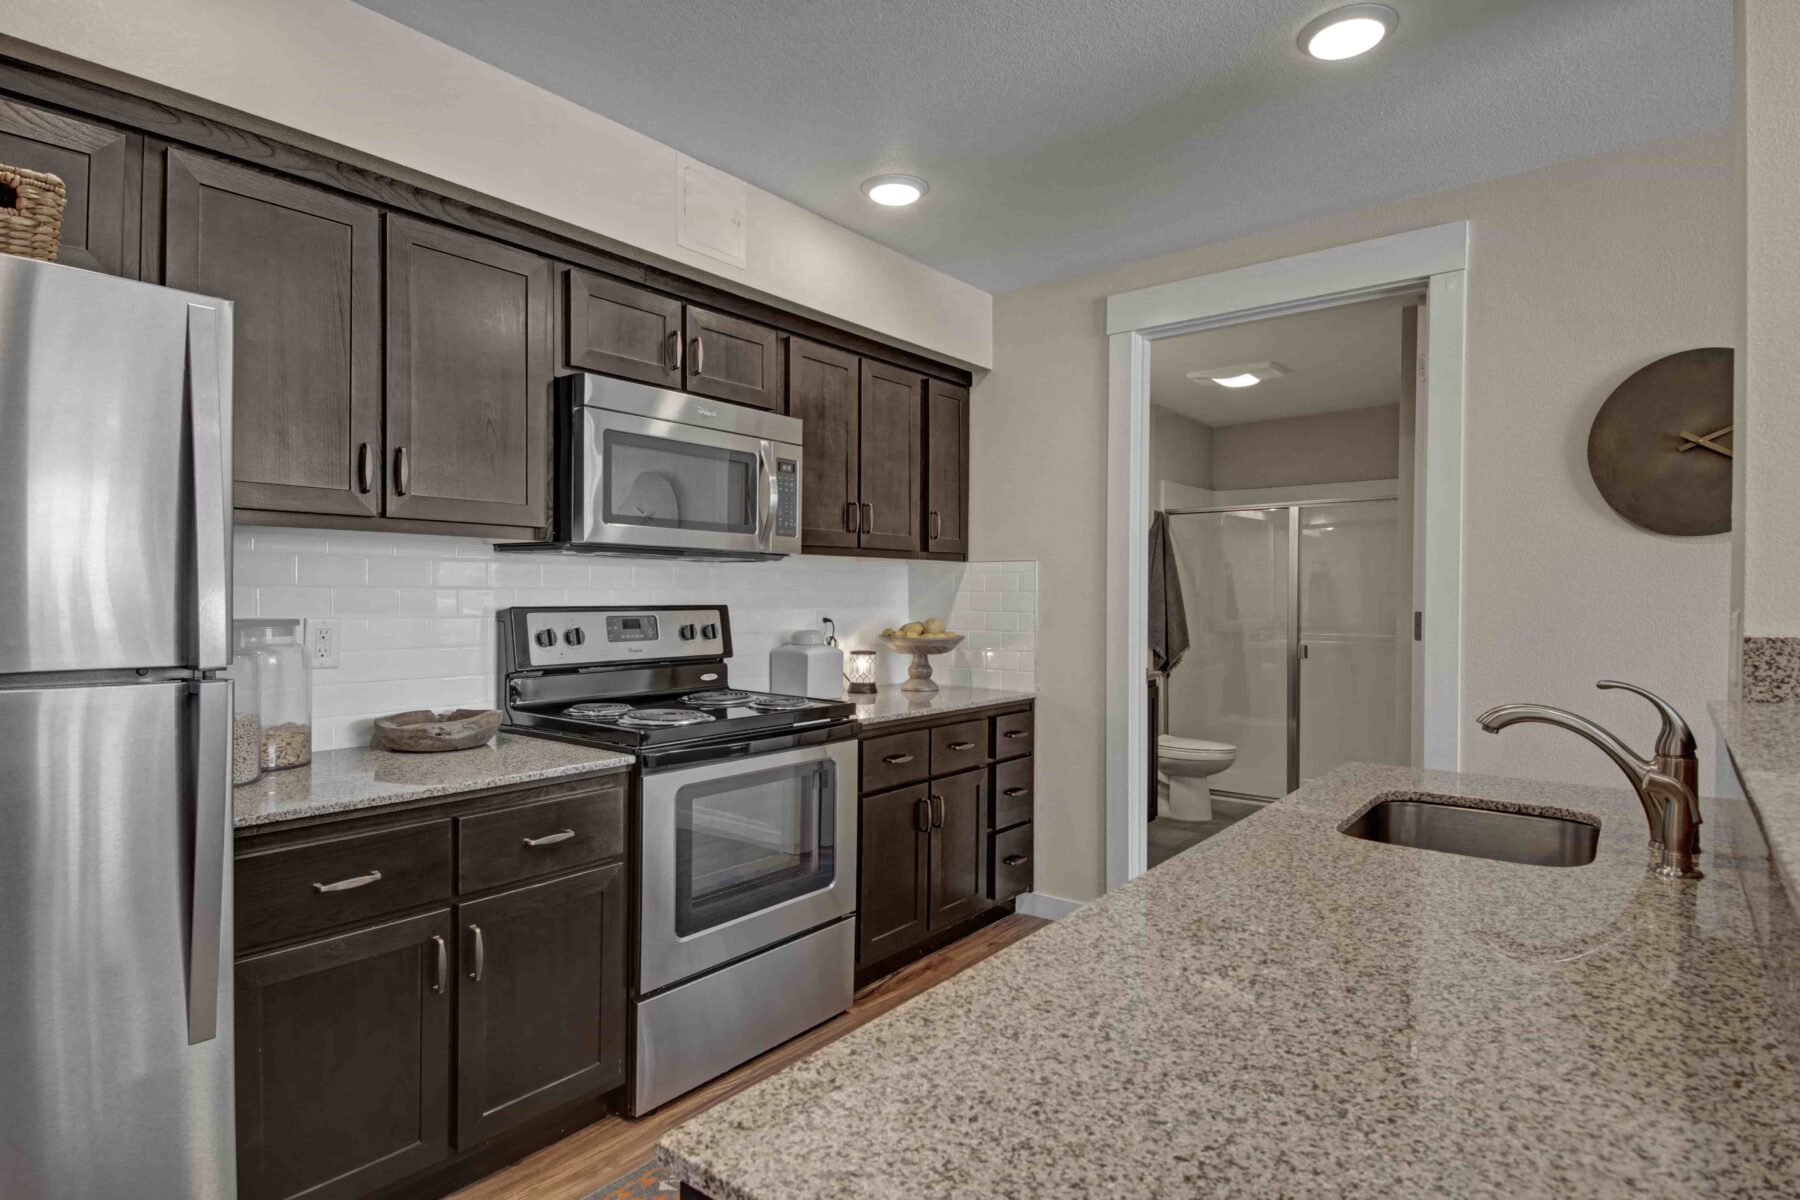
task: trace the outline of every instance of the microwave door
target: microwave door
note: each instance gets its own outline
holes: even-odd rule
[[[765,443],[759,438],[587,406],[580,411],[583,494],[579,498],[573,539],[586,544],[695,553],[766,554],[769,510]]]

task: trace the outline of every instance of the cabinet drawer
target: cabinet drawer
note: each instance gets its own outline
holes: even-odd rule
[[[934,777],[969,769],[987,762],[987,723],[983,718],[931,729],[931,772]]]
[[[458,845],[457,890],[464,894],[621,855],[625,852],[624,791],[615,786],[457,819]]]
[[[245,855],[235,861],[236,945],[248,947],[379,915],[447,897],[451,887],[451,830],[449,820],[437,821]]]
[[[913,732],[863,741],[861,749],[861,792],[870,793],[919,781],[926,778],[930,772],[931,731],[919,730]]]
[[[994,736],[995,758],[1001,760],[1015,758],[1032,753],[1034,737],[1034,713],[1029,711],[999,716],[994,719]]]
[[[1007,901],[1033,888],[1033,825],[1028,823],[990,836],[990,862],[989,867],[990,897],[996,904]]]
[[[1033,759],[1029,756],[1003,762],[995,767],[990,828],[1000,830],[1032,819],[1034,795],[1033,782]]]

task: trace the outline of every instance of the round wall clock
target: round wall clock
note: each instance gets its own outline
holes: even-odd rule
[[[1730,529],[1733,431],[1733,350],[1714,346],[1683,351],[1652,362],[1622,382],[1600,408],[1588,436],[1588,465],[1597,488],[1610,506],[1629,521],[1653,532],[1681,536],[1723,533]]]

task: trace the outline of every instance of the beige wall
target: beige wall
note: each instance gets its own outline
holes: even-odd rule
[[[1502,701],[1533,700],[1575,707],[1644,743],[1651,721],[1641,701],[1592,688],[1596,679],[1615,675],[1666,692],[1714,748],[1703,705],[1724,695],[1730,548],[1727,538],[1674,539],[1643,532],[1614,515],[1595,491],[1585,466],[1585,439],[1594,414],[1611,389],[1643,364],[1680,348],[1733,344],[1740,285],[1732,133],[1722,129],[1279,229],[995,298],[995,367],[973,404],[973,557],[1040,560],[1039,888],[1076,899],[1097,895],[1104,881],[1104,684],[1107,347],[1103,336],[1104,298],[1109,294],[1454,220],[1472,222],[1467,363],[1464,699],[1467,716]],[[1617,770],[1590,747],[1559,731],[1530,728],[1465,738],[1466,769],[1617,784]]]
[[[991,299],[987,294],[757,188],[747,189],[748,266],[742,269],[679,245],[676,238],[677,151],[346,0],[163,0],[122,4],[109,0],[10,0],[0,11],[0,49],[61,67],[60,54],[458,185],[474,197],[487,197],[686,263],[796,305],[979,368],[991,359]]]
[[[1165,481],[1201,488],[1212,489],[1214,432],[1210,426],[1164,407],[1153,406],[1150,415],[1150,458],[1147,484],[1150,509],[1162,507],[1160,484]]]
[[[1790,0],[1742,0],[1739,6],[1740,147],[1744,210],[1744,245],[1737,250],[1745,267],[1734,444],[1737,470],[1734,520],[1742,632],[1749,636],[1800,637],[1800,385],[1800,190],[1800,91],[1794,57],[1800,50],[1800,5]]]
[[[1396,478],[1399,451],[1398,408],[1386,406],[1222,426],[1213,431],[1213,487],[1220,491]]]

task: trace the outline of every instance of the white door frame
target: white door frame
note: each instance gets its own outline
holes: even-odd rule
[[[1469,223],[1455,222],[1114,295],[1106,302],[1109,351],[1107,622],[1107,887],[1119,886],[1146,870],[1148,735],[1144,687],[1148,663],[1148,446],[1150,357],[1152,341],[1235,323],[1413,290],[1427,293],[1425,401],[1416,435],[1420,481],[1415,506],[1424,545],[1422,759],[1427,768],[1457,770],[1461,762],[1462,500],[1464,365]]]

